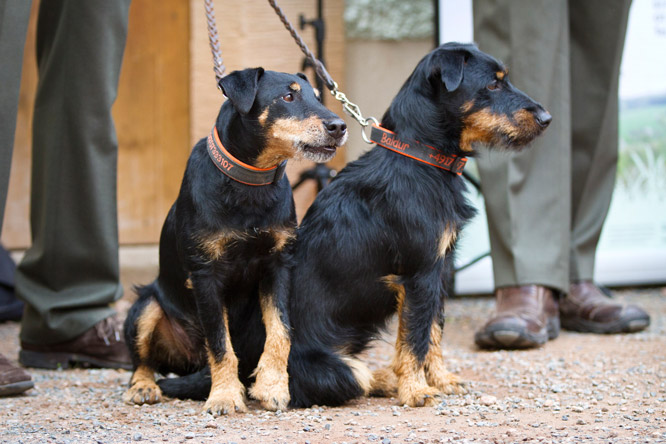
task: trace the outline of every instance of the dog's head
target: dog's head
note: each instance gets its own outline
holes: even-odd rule
[[[446,127],[447,136],[457,140],[460,148],[463,152],[472,152],[474,143],[481,143],[495,147],[520,148],[542,133],[552,119],[551,115],[537,102],[510,84],[508,70],[504,65],[472,44],[447,43],[434,50],[420,62],[410,80],[413,84],[411,89],[421,89],[418,92],[432,101],[423,109],[432,109],[439,121],[432,124]]]
[[[252,155],[253,164],[260,168],[270,168],[284,160],[298,155],[316,162],[326,162],[334,156],[337,148],[345,143],[347,138],[346,124],[342,119],[322,105],[318,95],[302,73],[294,75],[255,68],[232,72],[221,79],[219,84],[228,101],[223,106],[232,106],[234,117],[240,121],[243,128],[259,145],[257,152]]]

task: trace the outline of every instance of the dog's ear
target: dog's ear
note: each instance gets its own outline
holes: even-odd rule
[[[309,84],[310,83],[308,78],[304,73],[300,72],[299,72],[295,74],[304,80]]]
[[[253,68],[239,71],[235,71],[224,77],[219,81],[219,85],[223,93],[233,105],[240,114],[247,114],[250,110],[255,100],[258,88],[259,80],[264,72],[264,68]]]
[[[464,67],[466,62],[470,55],[469,52],[463,49],[442,49],[435,54],[433,71],[440,74],[441,80],[444,84],[447,91],[451,92],[456,90],[462,82],[464,74]]]

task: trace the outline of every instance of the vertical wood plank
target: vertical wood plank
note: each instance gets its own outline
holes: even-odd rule
[[[181,0],[163,0],[158,4],[149,0],[133,0],[130,13],[130,27],[119,87],[119,95],[113,111],[119,139],[119,169],[118,194],[120,242],[124,244],[154,243],[159,241],[160,229],[169,208],[177,195],[187,158],[190,151],[189,122],[189,5]]]
[[[19,95],[19,103],[10,178],[1,241],[6,248],[24,248],[30,244],[29,215],[31,164],[32,119],[38,78],[35,53],[37,16],[40,0],[33,0],[25,45],[21,84]]]

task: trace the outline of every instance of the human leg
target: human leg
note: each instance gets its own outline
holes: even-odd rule
[[[0,120],[0,234],[2,229],[14,140],[22,66],[24,45],[31,5],[31,0],[7,0],[0,3],[0,59],[3,63],[0,67]],[[26,391],[34,386],[30,375],[0,354],[0,396],[14,395]],[[4,315],[10,316],[9,311],[14,308],[8,306]],[[11,299],[12,305],[15,300]]]
[[[567,329],[584,332],[611,333],[641,331],[649,325],[649,315],[637,306],[621,304],[613,301],[593,283],[595,256],[601,232],[610,204],[615,182],[618,153],[618,80],[631,0],[595,0],[583,2],[570,1],[572,104],[572,228],[570,262],[570,285],[568,293],[562,300],[560,308],[562,324]]]
[[[474,0],[475,34],[480,48],[502,59],[509,66],[509,76],[518,87],[540,100],[553,116],[553,122],[544,134],[523,151],[509,154],[483,151],[478,160],[488,220],[498,311],[476,335],[476,342],[480,347],[504,348],[537,346],[558,334],[559,325],[551,312],[556,301],[552,289],[565,290],[568,286],[568,257],[570,206],[570,184],[569,51],[567,1]]]
[[[570,278],[572,282],[593,279],[595,253],[602,229],[610,204],[615,181],[618,157],[618,91],[619,73],[631,0],[593,0],[584,2],[570,1],[571,57],[571,79],[572,103],[571,116],[572,138],[572,202],[571,227]]]
[[[116,96],[121,62],[126,38],[129,0],[109,2],[102,0],[79,2],[64,0],[52,0],[41,5],[39,16],[37,42],[39,78],[33,125],[33,156],[31,218],[33,244],[19,265],[17,277],[17,292],[27,303],[21,334],[23,345],[52,345],[75,340],[85,333],[96,329],[100,340],[112,341],[118,336],[109,330],[116,323],[110,322],[97,329],[92,328],[115,313],[108,305],[122,295],[122,288],[119,283],[116,195],[117,143],[110,110]],[[107,329],[112,336],[103,336]]]

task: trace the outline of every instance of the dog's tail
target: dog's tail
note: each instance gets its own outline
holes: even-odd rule
[[[304,408],[316,405],[339,406],[352,399],[368,394],[372,383],[372,375],[368,368],[360,361],[353,357],[334,353],[319,349],[298,349],[292,348],[289,360],[289,384],[291,400],[290,407],[299,408]]]
[[[353,357],[332,353],[319,349],[302,350],[292,349],[289,359],[289,387],[291,399],[290,408],[304,408],[316,405],[339,406],[355,398],[366,395],[371,391],[372,375],[368,368],[359,360]],[[206,367],[199,371],[182,377],[160,379],[157,383],[163,394],[169,397],[181,399],[206,400],[209,394],[211,386],[210,368]]]
[[[211,386],[211,381],[210,370],[208,366],[192,374],[174,378],[165,378],[156,382],[164,395],[174,398],[183,399],[202,400],[206,400],[209,394]]]

